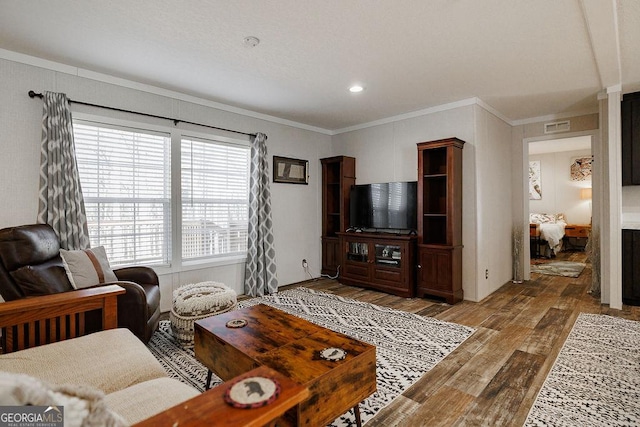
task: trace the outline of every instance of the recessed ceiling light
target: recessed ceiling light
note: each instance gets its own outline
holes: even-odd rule
[[[260,41],[257,37],[253,36],[248,36],[244,38],[244,43],[246,47],[252,48],[256,46],[260,43]]]
[[[350,93],[351,92],[354,93],[358,93],[363,91],[365,89],[360,85],[354,85],[349,88]]]

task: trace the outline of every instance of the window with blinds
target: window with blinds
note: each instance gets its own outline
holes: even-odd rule
[[[86,122],[74,121],[74,134],[78,167],[87,215],[91,246],[105,246],[111,265],[142,264],[170,265],[171,242],[171,139],[169,134]]]
[[[182,254],[184,260],[239,254],[245,254],[247,247],[249,167],[250,155],[249,147],[207,140],[186,139],[182,138],[181,143]]]

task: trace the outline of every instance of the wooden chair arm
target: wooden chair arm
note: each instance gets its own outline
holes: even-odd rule
[[[74,337],[84,335],[84,313],[98,309],[102,310],[102,323],[103,329],[117,328],[117,295],[122,294],[126,291],[118,285],[109,285],[54,294],[25,298],[18,300],[0,303],[0,327],[3,333],[3,349],[5,353]]]
[[[256,427],[268,425],[272,425],[272,422],[283,416],[285,412],[297,405],[309,397],[309,390],[305,387],[266,366],[261,366],[238,376],[193,398],[181,403],[135,425],[137,427],[153,427],[161,425],[187,427],[222,426],[235,426]],[[268,377],[278,381],[281,387],[280,395],[273,403],[259,408],[251,409],[241,409],[230,406],[224,400],[224,395],[230,383],[245,378],[255,376]]]

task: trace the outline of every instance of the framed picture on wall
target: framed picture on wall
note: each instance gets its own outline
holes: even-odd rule
[[[529,200],[539,200],[542,198],[541,185],[541,178],[540,161],[529,161]]]
[[[571,160],[570,172],[571,180],[574,181],[578,181],[591,180],[593,158],[589,156],[590,157],[578,157]]]
[[[306,160],[295,159],[277,156],[273,156],[273,183],[308,184],[308,161]]]

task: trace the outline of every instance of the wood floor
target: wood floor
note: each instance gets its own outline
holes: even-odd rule
[[[367,427],[388,426],[522,426],[531,406],[567,336],[580,312],[605,314],[640,321],[640,307],[625,307],[621,310],[612,310],[587,293],[591,279],[591,271],[589,263],[578,279],[555,276],[532,274],[532,280],[521,284],[508,283],[480,303],[464,301],[453,306],[426,299],[407,299],[369,290],[344,286],[333,280],[319,279],[285,287],[280,290],[302,286],[465,325],[476,328],[476,332],[452,353],[368,423]],[[583,252],[565,252],[558,255],[558,260],[584,261],[586,257]]]

